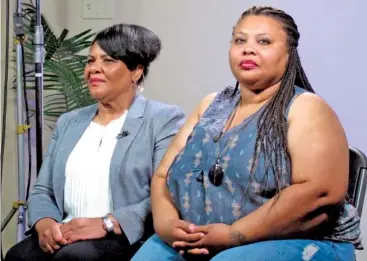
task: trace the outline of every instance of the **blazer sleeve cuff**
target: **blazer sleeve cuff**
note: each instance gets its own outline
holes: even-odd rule
[[[150,198],[148,198],[137,204],[131,205],[117,209],[111,213],[117,220],[123,232],[126,236],[129,241],[130,245],[132,245],[142,238],[144,233],[144,226],[145,220],[151,209]]]

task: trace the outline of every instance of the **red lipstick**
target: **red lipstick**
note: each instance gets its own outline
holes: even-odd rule
[[[257,63],[255,61],[251,60],[242,60],[239,66],[243,69],[246,70],[250,70],[255,68],[258,67]]]

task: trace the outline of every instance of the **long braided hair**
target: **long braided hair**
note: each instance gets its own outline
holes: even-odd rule
[[[287,138],[288,124],[285,115],[286,110],[295,92],[295,85],[313,93],[314,92],[309,82],[303,69],[297,49],[298,43],[300,36],[297,25],[292,17],[281,10],[266,6],[254,6],[243,13],[240,18],[237,24],[246,17],[251,15],[260,16],[267,16],[275,19],[281,23],[287,35],[287,41],[289,58],[283,75],[281,79],[281,84],[277,93],[273,96],[260,113],[258,121],[258,130],[250,173],[254,174],[260,153],[264,155],[266,172],[267,173],[269,167],[272,168],[274,173],[278,192],[283,188],[286,183],[284,175],[285,170],[291,171],[291,164],[287,146]],[[237,81],[236,90],[240,86]]]

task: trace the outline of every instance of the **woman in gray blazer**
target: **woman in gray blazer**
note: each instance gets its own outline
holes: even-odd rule
[[[99,103],[61,115],[59,119],[37,180],[28,202],[29,237],[17,244],[7,252],[6,260],[123,260],[130,247],[143,236],[145,220],[150,211],[150,186],[151,176],[161,160],[169,144],[184,121],[184,114],[179,107],[145,99],[139,91],[142,81],[148,75],[149,66],[159,53],[161,48],[160,39],[151,31],[143,27],[135,25],[118,24],[99,32],[91,45],[88,62],[85,68],[85,75],[91,96]]]

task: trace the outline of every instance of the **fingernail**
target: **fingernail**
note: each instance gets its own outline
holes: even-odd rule
[[[196,230],[195,229],[195,225],[194,224],[190,224],[189,229],[192,231]]]
[[[200,233],[200,236],[203,237],[204,237],[204,233]]]

